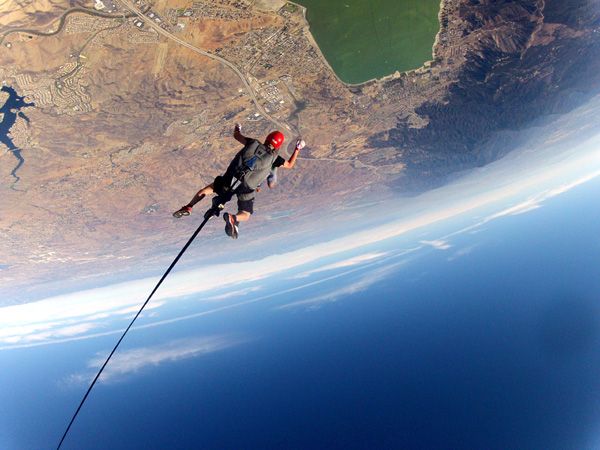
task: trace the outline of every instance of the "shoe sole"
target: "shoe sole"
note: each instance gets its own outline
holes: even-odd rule
[[[173,217],[178,218],[180,218],[184,216],[189,216],[190,214],[190,212],[188,211],[177,211],[173,213]]]
[[[232,224],[231,217],[232,216],[228,213],[224,213],[223,217],[226,223],[225,230],[226,234],[234,239],[238,239],[238,232],[236,224]]]

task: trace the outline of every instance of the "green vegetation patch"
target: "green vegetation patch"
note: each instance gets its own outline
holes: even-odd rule
[[[329,63],[341,79],[348,83],[359,83],[375,78],[380,78],[398,71],[406,71],[418,68],[425,62],[432,58],[432,49],[439,27],[438,16],[441,0],[300,0],[297,2],[307,7],[307,18],[310,24],[312,33]]]
[[[291,3],[287,2],[282,9],[285,11],[292,13],[295,13],[297,10],[298,12],[298,6],[295,4]]]

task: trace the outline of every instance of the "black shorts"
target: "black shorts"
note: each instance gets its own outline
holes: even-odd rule
[[[238,199],[238,211],[245,211],[251,214],[253,214],[254,195],[255,191],[246,187],[242,185],[236,189],[235,193]],[[224,191],[225,187],[231,185],[231,177],[228,177],[226,173],[224,176],[217,176],[214,181],[213,184],[214,191],[217,195],[221,195]]]
[[[245,211],[251,214],[253,214],[253,210],[254,198],[242,200],[238,194],[238,211]]]

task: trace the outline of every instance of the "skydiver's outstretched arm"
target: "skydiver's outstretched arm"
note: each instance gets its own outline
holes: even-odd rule
[[[283,168],[288,169],[292,169],[295,165],[299,152],[305,146],[305,142],[303,140],[299,139],[298,139],[296,143],[295,149],[290,157],[282,166]]]
[[[235,126],[233,135],[236,140],[242,144],[245,145],[247,144],[247,138],[241,134],[241,124],[237,123]]]

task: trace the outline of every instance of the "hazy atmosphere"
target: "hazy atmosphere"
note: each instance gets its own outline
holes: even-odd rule
[[[600,3],[594,0],[397,2],[350,0],[343,2],[225,0],[209,1],[51,0],[24,2],[0,1],[0,169],[3,173],[0,203],[0,449],[265,448],[542,449],[597,448],[600,442],[600,302],[600,202]],[[203,221],[208,221],[122,340],[118,341],[174,259]],[[210,208],[215,198],[226,203],[222,211]],[[207,185],[206,198],[193,197]]]

